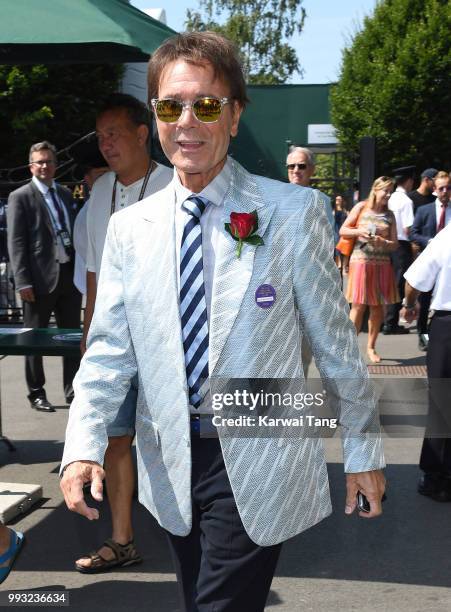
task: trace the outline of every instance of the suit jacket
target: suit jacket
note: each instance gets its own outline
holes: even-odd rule
[[[16,287],[32,286],[37,295],[48,294],[54,290],[57,284],[59,275],[59,264],[56,259],[56,253],[55,234],[50,216],[44,198],[34,183],[30,182],[10,193],[8,200],[7,218],[8,250]],[[56,188],[59,198],[67,210],[72,232],[75,215],[72,205],[72,195],[69,189],[57,184]]]
[[[257,210],[263,246],[244,245],[240,260],[236,255],[236,242],[223,230],[216,260],[210,313],[209,358],[210,381],[233,378],[303,379],[301,356],[302,334],[306,333],[321,374],[332,381],[340,398],[337,407],[344,433],[345,471],[356,472],[381,468],[384,464],[374,394],[368,380],[367,369],[360,356],[354,328],[348,317],[348,306],[339,288],[339,274],[330,256],[333,247],[332,232],[317,191],[250,175],[234,161],[231,183],[224,202],[224,220],[228,221],[231,213]],[[136,421],[139,482],[139,498],[166,530],[183,537],[191,531],[191,485],[190,422],[177,284],[174,187],[170,186],[111,218],[100,273],[95,313],[88,339],[89,346],[74,383],[75,399],[71,407],[62,466],[81,458],[102,463],[107,443],[106,423],[112,422],[136,372],[140,375]],[[331,512],[327,473],[322,441],[301,431],[298,437],[282,436],[268,437],[268,429],[246,438],[226,436],[219,427],[222,452],[240,515],[250,537],[258,544],[271,545],[291,537],[321,520]],[[271,308],[259,308],[255,301],[255,290],[264,283],[274,287],[277,299]]]
[[[410,232],[410,240],[418,244],[421,248],[421,250],[425,249],[430,239],[436,235],[437,231],[437,224],[438,222],[436,212],[436,203],[434,202],[422,206],[417,209],[413,223]]]

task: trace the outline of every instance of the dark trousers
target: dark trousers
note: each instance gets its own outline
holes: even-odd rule
[[[385,319],[385,326],[388,328],[394,328],[399,325],[399,313],[402,307],[401,303],[404,296],[405,279],[403,275],[409,267],[413,261],[411,243],[408,241],[399,241],[399,246],[397,250],[393,252],[391,257],[394,270],[394,274],[400,297],[400,301],[396,304],[392,304],[387,307]]]
[[[52,312],[54,312],[57,326],[63,328],[80,328],[81,295],[73,283],[73,263],[60,264],[59,280],[56,287],[50,294],[42,295],[35,295],[35,302],[24,302],[23,306],[24,314],[24,326],[34,328],[47,328],[49,323]],[[44,388],[45,379],[42,356],[25,356],[25,370],[26,380],[29,392],[28,398],[32,400],[41,397],[46,397]],[[66,399],[70,399],[73,394],[72,381],[79,367],[80,359],[66,356],[63,360],[63,379],[64,391]]]
[[[261,548],[251,540],[245,531],[238,512],[225,468],[219,441],[215,439],[203,439],[192,436],[192,478],[193,524],[191,533],[185,537],[168,535],[184,612],[263,612],[282,544]]]
[[[428,317],[432,295],[432,291],[424,293],[420,293],[418,300],[420,306],[419,310],[419,314],[417,322],[417,330],[418,334],[428,334]]]
[[[429,331],[429,340],[427,356],[427,367],[429,386],[429,410],[426,434],[432,436],[424,438],[420,460],[420,467],[424,472],[438,474],[450,477],[451,473],[451,344],[451,312],[447,313],[437,313],[433,316]],[[438,437],[442,433],[448,437]]]

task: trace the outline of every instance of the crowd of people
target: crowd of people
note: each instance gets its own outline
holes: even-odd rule
[[[367,198],[353,203],[349,210],[345,205],[343,195],[336,195],[333,208],[328,197],[323,194],[329,219],[334,228],[335,256],[336,264],[345,278],[345,295],[351,307],[350,317],[359,333],[365,314],[369,309],[367,355],[371,363],[381,363],[381,358],[376,350],[376,339],[381,330],[384,335],[409,333],[409,329],[400,323],[400,312],[404,301],[405,273],[418,255],[423,251],[435,235],[446,227],[451,220],[451,179],[448,171],[429,168],[421,172],[419,186],[413,191],[415,171],[414,165],[394,169],[393,176],[382,176],[375,180]],[[288,180],[296,184],[308,186],[315,169],[314,152],[303,147],[292,147],[287,157]],[[417,323],[418,345],[420,350],[427,351],[428,333],[432,290],[418,294],[419,311]]]
[[[166,41],[152,56],[149,67],[149,96],[162,147],[174,170],[156,163],[149,155],[149,110],[133,97],[117,93],[97,112],[96,131],[101,158],[85,170],[91,187],[89,201],[75,221],[69,192],[55,182],[56,148],[46,140],[30,148],[31,182],[10,194],[8,206],[8,243],[15,284],[24,305],[24,325],[47,328],[52,311],[59,327],[79,328],[81,292],[86,293],[81,362],[64,359],[64,394],[71,407],[61,471],[61,485],[68,508],[94,520],[99,513],[84,502],[83,487],[89,481],[93,498],[100,501],[105,477],[112,519],[112,536],[74,564],[78,572],[96,573],[141,562],[141,556],[134,543],[131,510],[135,474],[130,450],[136,432],[140,499],[165,530],[176,569],[184,609],[246,610],[263,611],[282,542],[317,523],[331,512],[324,458],[318,438],[300,436],[285,447],[275,435],[233,439],[221,433],[202,437],[200,417],[213,415],[208,385],[218,378],[302,378],[312,354],[326,379],[334,380],[338,417],[343,427],[347,495],[345,513],[355,512],[358,492],[368,497],[368,508],[359,507],[360,516],[372,518],[381,514],[384,462],[375,400],[357,342],[365,308],[369,305],[368,359],[377,364],[376,340],[385,316],[385,333],[403,333],[398,320],[404,289],[403,276],[412,260],[411,239],[421,250],[449,221],[449,175],[427,171],[415,197],[417,210],[415,218],[406,168],[375,181],[368,197],[349,212],[337,196],[333,211],[329,196],[309,186],[315,170],[314,154],[305,147],[293,147],[287,156],[288,184],[252,175],[227,155],[230,138],[235,136],[247,98],[243,73],[232,43],[216,33],[180,34]],[[46,395],[42,358],[26,357],[26,378],[31,408],[49,413],[55,410]],[[22,543],[22,534],[0,530],[0,570],[5,578]],[[340,236],[353,241],[345,300],[334,262],[345,263],[332,251]],[[426,204],[428,189],[437,196]],[[354,435],[364,419],[365,429]],[[349,320],[346,301],[352,304]]]

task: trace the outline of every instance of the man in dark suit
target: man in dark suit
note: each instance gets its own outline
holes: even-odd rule
[[[413,224],[410,233],[410,238],[422,252],[439,231],[444,228],[451,219],[451,210],[449,206],[450,194],[449,188],[450,182],[448,172],[442,171],[436,174],[434,181],[434,186],[437,197],[433,202],[419,207],[416,212]],[[425,336],[428,332],[428,316],[431,300],[432,292],[420,293],[418,300],[420,305],[417,323],[417,330],[419,337],[419,346],[420,350],[427,350],[427,341]]]
[[[58,327],[78,328],[80,323],[81,295],[73,284],[74,254],[72,243],[72,234],[74,215],[71,192],[54,181],[56,166],[56,148],[46,140],[30,147],[29,165],[32,181],[9,194],[7,219],[8,225],[8,250],[16,287],[23,302],[24,327],[47,328],[53,311]],[[31,407],[41,411],[53,413],[54,409],[47,399],[44,387],[45,378],[41,356],[26,356],[26,379]],[[66,402],[71,403],[73,396],[72,382],[79,365],[79,359],[63,358],[63,380]]]

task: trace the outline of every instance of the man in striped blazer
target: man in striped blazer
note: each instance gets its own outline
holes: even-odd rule
[[[230,139],[237,134],[240,115],[247,101],[243,74],[233,45],[216,33],[184,33],[167,40],[153,55],[149,67],[149,92],[163,149],[175,167],[173,181],[166,188],[111,218],[99,281],[96,309],[79,375],[76,380],[76,399],[71,409],[63,461],[62,487],[68,507],[94,520],[99,514],[83,500],[82,484],[89,480],[94,498],[101,499],[106,428],[115,415],[134,375],[138,372],[139,390],[136,425],[140,499],[167,533],[174,560],[184,610],[263,611],[282,542],[322,520],[331,510],[322,439],[310,433],[305,406],[291,412],[276,406],[245,407],[246,425],[228,427],[226,415],[236,414],[250,386],[259,390],[268,380],[283,389],[294,381],[304,386],[300,349],[303,333],[307,335],[324,382],[335,397],[335,412],[342,426],[347,490],[346,513],[353,513],[359,489],[370,501],[370,512],[360,514],[371,518],[381,513],[384,462],[374,397],[339,285],[339,276],[332,259],[332,233],[316,191],[251,175],[226,155]],[[276,414],[291,414],[271,429]]]

